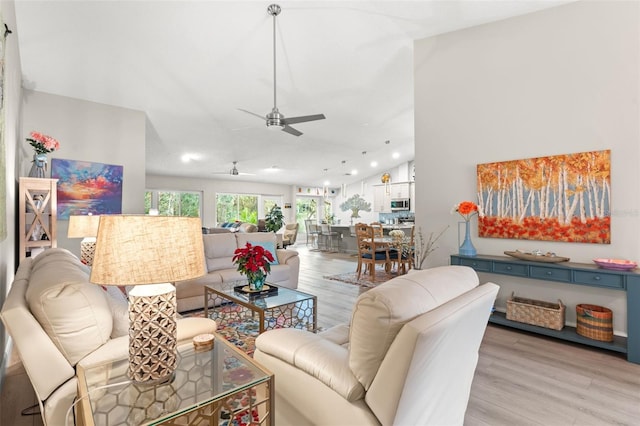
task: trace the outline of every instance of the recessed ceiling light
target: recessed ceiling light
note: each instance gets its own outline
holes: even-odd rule
[[[193,160],[197,160],[201,158],[200,154],[186,153],[181,156],[182,163],[188,163]]]
[[[372,161],[370,164],[371,167],[377,167],[378,165],[377,161]]]
[[[351,172],[351,175],[357,175],[358,173],[359,172],[355,169],[354,168]]]
[[[397,159],[401,156],[400,155],[398,152],[393,152],[392,154],[392,158]]]
[[[324,186],[329,186],[330,184],[330,182],[328,181],[324,181],[324,185],[323,183]]]
[[[265,169],[265,171],[270,173],[277,172],[281,169],[277,168],[279,167],[274,165],[269,168]]]

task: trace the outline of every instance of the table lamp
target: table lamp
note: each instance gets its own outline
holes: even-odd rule
[[[69,238],[84,238],[81,242],[81,255],[80,260],[85,264],[92,267],[96,243],[96,238],[100,216],[98,215],[71,215],[69,218],[69,224],[67,236]]]
[[[129,378],[138,383],[161,383],[171,379],[177,365],[177,355],[176,316],[177,310],[175,288],[170,282],[196,278],[205,274],[204,252],[200,218],[136,215],[102,215],[100,221],[97,235],[96,248],[90,279],[93,284],[108,285],[135,285],[129,293]]]

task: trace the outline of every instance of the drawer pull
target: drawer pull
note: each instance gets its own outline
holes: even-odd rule
[[[507,266],[506,269],[506,270],[510,270],[508,271],[512,270],[512,267],[511,266]]]
[[[548,271],[545,273],[549,276],[553,275],[552,274],[552,271]]]
[[[477,264],[478,263],[474,262],[473,261],[472,266],[476,267],[474,266],[477,266]]]
[[[601,277],[596,275],[595,277],[594,275],[594,280],[597,281],[598,281],[602,278]]]

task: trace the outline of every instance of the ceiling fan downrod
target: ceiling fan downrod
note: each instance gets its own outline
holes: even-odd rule
[[[273,98],[274,98],[272,114],[274,116],[269,115],[266,120],[270,119],[274,121],[270,124],[282,127],[284,126],[280,122],[280,118],[277,107],[276,82],[276,18],[281,12],[281,7],[276,4],[271,4],[267,10],[269,14],[273,17],[273,83]]]

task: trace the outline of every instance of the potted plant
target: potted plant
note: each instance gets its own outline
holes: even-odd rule
[[[236,249],[234,253],[233,262],[237,265],[237,269],[241,274],[246,275],[251,291],[258,291],[262,289],[267,276],[270,272],[271,264],[274,260],[273,254],[259,245],[253,245],[247,242],[245,247]]]
[[[265,225],[266,231],[271,232],[277,232],[284,224],[284,217],[281,209],[278,205],[274,205],[271,209],[267,214],[265,218]]]

